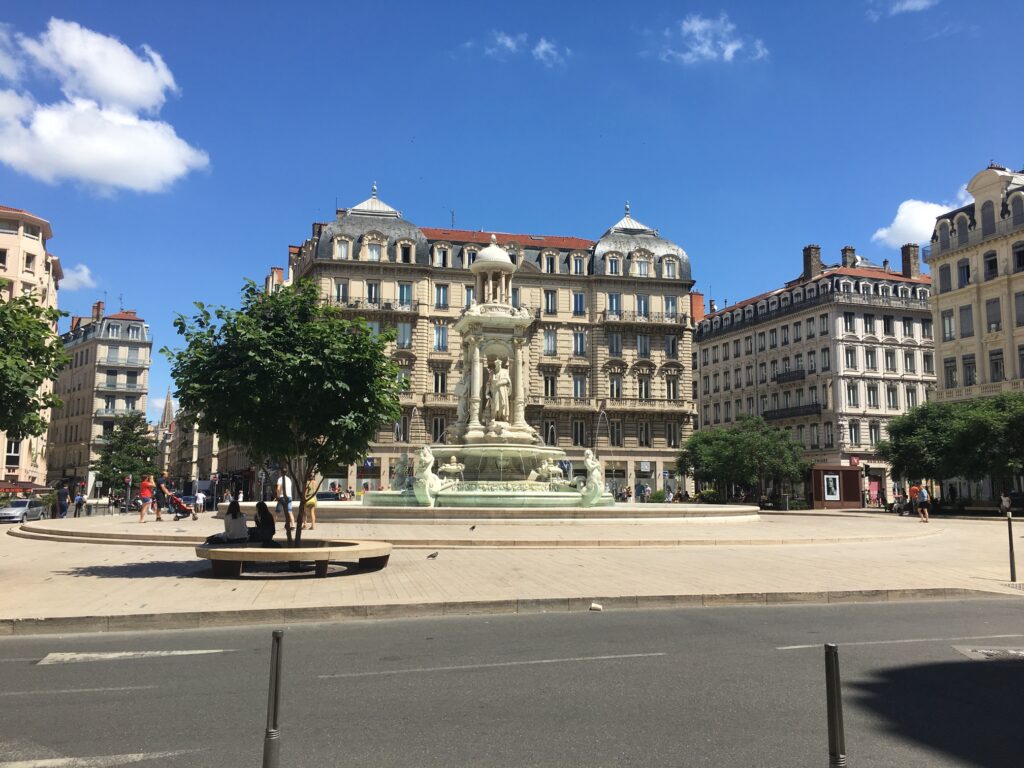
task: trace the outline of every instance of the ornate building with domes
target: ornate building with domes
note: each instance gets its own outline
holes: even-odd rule
[[[525,420],[540,442],[565,449],[574,473],[583,474],[583,450],[593,447],[604,465],[608,490],[644,484],[655,490],[679,487],[674,464],[679,447],[691,434],[696,413],[690,369],[694,328],[691,312],[692,269],[686,252],[631,216],[630,210],[597,240],[572,237],[418,227],[378,198],[375,184],[370,198],[353,207],[337,210],[335,221],[313,224],[311,237],[300,246],[290,246],[287,268],[273,268],[266,281],[267,289],[299,279],[315,279],[326,299],[380,328],[395,328],[397,336],[391,352],[410,388],[402,397],[403,415],[397,423],[380,431],[364,466],[340,467],[328,474],[323,487],[390,488],[391,468],[402,453],[426,443],[442,444],[452,439],[460,428],[456,384],[463,378],[459,319],[488,291],[507,299],[529,322],[522,324]],[[492,241],[507,254],[512,268],[495,272],[471,268]]]

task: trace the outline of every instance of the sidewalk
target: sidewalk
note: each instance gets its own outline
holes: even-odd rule
[[[759,522],[607,522],[524,524],[479,523],[472,532],[465,520],[454,524],[320,524],[314,533],[323,538],[379,538],[398,543],[386,570],[352,575],[337,567],[326,579],[281,574],[255,575],[234,580],[212,579],[207,562],[196,559],[191,547],[39,541],[0,534],[0,566],[5,587],[0,596],[0,634],[208,626],[258,622],[468,613],[586,610],[594,600],[606,608],[937,598],[959,598],[975,593],[1005,596],[1022,594],[1008,584],[1006,527],[991,521],[935,520],[926,526],[910,518],[857,513],[765,513]],[[85,533],[145,532],[173,537],[203,537],[222,528],[219,520],[134,524],[122,516],[49,521],[44,526],[73,524]]]

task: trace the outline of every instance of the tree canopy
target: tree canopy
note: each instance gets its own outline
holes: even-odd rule
[[[124,487],[124,476],[132,475],[134,485],[138,485],[143,474],[156,474],[155,462],[158,450],[155,442],[150,434],[143,413],[138,412],[115,418],[113,431],[106,437],[96,461],[92,464],[91,469],[96,472],[97,479],[103,481],[104,487],[112,491]]]
[[[321,300],[315,283],[305,281],[267,294],[250,281],[242,288],[240,309],[196,305],[198,312],[190,319],[178,315],[174,325],[185,341],[184,349],[162,351],[169,357],[183,418],[195,422],[199,429],[245,448],[250,455],[272,461],[291,477],[300,507],[295,543],[299,544],[305,509],[305,487],[324,469],[361,461],[378,429],[400,418],[398,369],[388,355],[387,345],[394,331],[374,332],[363,319],[347,319],[338,308]]]
[[[733,427],[697,431],[690,437],[676,461],[679,473],[692,474],[701,479],[712,481],[725,493],[732,484],[748,487],[761,484],[765,479],[794,480],[802,478],[811,464],[803,459],[803,447],[791,439],[784,430],[771,426],[759,416],[742,416]]]
[[[943,479],[958,476],[973,480],[989,476],[999,478],[1024,473],[1024,393],[1004,393],[993,397],[954,402],[928,402],[888,422],[888,438],[877,446],[878,455],[891,465],[894,475],[899,477]]]
[[[41,413],[49,408],[60,408],[63,403],[55,394],[39,390],[45,382],[55,380],[61,368],[70,360],[56,331],[56,324],[61,315],[58,310],[40,306],[30,293],[0,300],[0,432],[6,432],[9,439],[18,439],[43,434],[49,425]]]

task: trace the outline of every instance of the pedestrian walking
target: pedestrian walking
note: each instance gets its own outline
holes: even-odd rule
[[[142,502],[140,509],[140,515],[139,522],[142,523],[146,522],[146,516],[150,509],[153,503],[153,494],[156,486],[152,479],[152,475],[147,474],[142,477],[139,496]],[[159,507],[156,507],[156,520],[160,521],[161,519]]]
[[[310,480],[306,487],[305,496],[307,522],[305,522],[303,527],[311,530],[315,529],[317,500],[317,492],[318,484]]]
[[[926,487],[920,487],[917,498],[917,507],[919,516],[922,522],[929,523],[929,506],[930,496]]]
[[[85,503],[85,499],[82,493],[80,491],[75,497],[74,502],[75,506],[74,513],[74,517],[76,518],[80,517],[83,508]]]
[[[197,515],[200,512],[205,511],[206,501],[206,495],[202,490],[198,490],[195,496],[193,519],[198,519]]]
[[[70,494],[67,488],[64,484],[61,484],[57,492],[58,517],[62,518],[66,518],[68,511]]]
[[[276,497],[277,501],[275,513],[284,516],[289,530],[294,526],[294,520],[292,514],[292,504],[293,490],[291,478],[283,471],[279,475],[276,485]]]
[[[908,499],[910,507],[910,514],[918,514],[918,499],[921,488],[917,483],[912,483],[908,491]]]
[[[154,494],[154,503],[156,507],[157,517],[158,521],[161,510],[166,507],[170,513],[170,497],[173,493],[169,479],[166,471],[163,471],[156,483],[156,488]]]
[[[1012,502],[1008,490],[1003,489],[1000,499],[1000,512],[1004,515],[1009,515],[1011,511],[1011,506]]]

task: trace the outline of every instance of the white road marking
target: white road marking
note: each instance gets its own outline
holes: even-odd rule
[[[118,692],[157,689],[159,687],[155,685],[147,685],[145,686],[103,687],[95,688],[84,688],[53,690],[44,690],[44,689],[25,691],[0,691],[0,696],[49,695],[83,693]],[[0,768],[3,768],[3,764],[0,764]]]
[[[995,635],[960,637],[943,637],[921,638],[886,640],[837,643],[840,647],[853,646],[862,646],[892,644],[906,644],[936,642],[963,641],[1016,638],[1024,637],[1024,634],[1001,634]],[[824,643],[776,647],[776,650],[793,650],[819,648],[823,648]]]
[[[0,768],[103,768],[172,757],[193,753],[201,750],[178,750],[148,753],[141,753],[88,757],[70,757],[12,761],[0,763]]]
[[[157,658],[178,656],[201,655],[225,653],[232,652],[226,649],[212,649],[209,650],[142,651],[103,652],[85,653],[50,653],[38,662],[38,665],[45,665],[101,661],[114,661],[147,658]]]
[[[654,653],[646,653],[581,657],[530,660],[502,662],[468,665],[433,667],[346,673],[319,675],[320,679],[349,678],[424,673],[458,671],[533,665],[596,661],[658,657],[667,656],[664,651]]]

